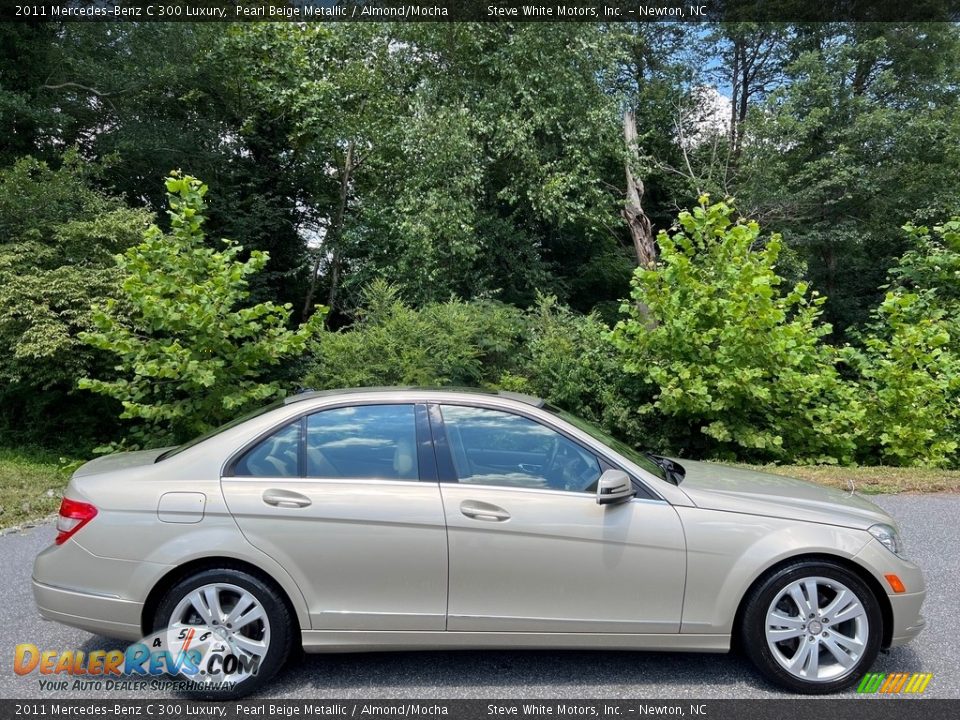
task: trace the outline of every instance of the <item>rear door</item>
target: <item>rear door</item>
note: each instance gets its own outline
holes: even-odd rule
[[[636,498],[623,504],[597,505],[595,493],[597,479],[607,465],[588,448],[540,420],[501,409],[452,405],[431,406],[430,417],[436,441],[449,546],[449,604],[447,629],[452,631],[646,633],[679,633],[685,578],[685,544],[680,520],[672,506],[662,500]]]
[[[294,578],[305,596],[313,629],[358,630],[444,630],[447,593],[447,548],[444,516],[425,408],[411,404],[359,404],[316,411],[270,432],[231,462],[221,482],[226,501],[246,539],[281,563]]]

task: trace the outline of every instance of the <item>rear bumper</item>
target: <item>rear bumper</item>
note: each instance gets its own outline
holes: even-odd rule
[[[40,615],[45,619],[59,622],[107,637],[129,640],[139,640],[142,636],[140,621],[143,604],[110,596],[100,595],[61,588],[42,583],[34,579],[32,583],[35,601]]]
[[[38,555],[34,563],[32,582],[34,598],[41,617],[86,630],[93,633],[117,639],[138,640],[143,637],[141,623],[143,607],[149,589],[168,568],[160,564],[102,557],[91,553],[72,539],[61,545],[51,545]]]

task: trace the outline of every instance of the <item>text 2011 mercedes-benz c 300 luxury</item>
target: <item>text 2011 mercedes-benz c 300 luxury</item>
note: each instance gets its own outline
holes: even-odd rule
[[[101,457],[78,469],[64,494],[56,542],[37,557],[32,581],[41,616],[109,637],[132,640],[164,632],[173,646],[230,654],[227,696],[240,696],[264,686],[298,645],[308,652],[457,648],[580,648],[724,652],[737,642],[767,678],[799,693],[826,693],[849,687],[866,673],[880,649],[905,643],[922,631],[925,588],[921,571],[905,557],[894,520],[880,508],[856,495],[783,477],[637,452],[585,422],[527,396],[448,390],[381,389],[302,393],[182,446]]]

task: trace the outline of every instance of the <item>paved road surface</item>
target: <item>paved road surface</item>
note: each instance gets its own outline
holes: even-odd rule
[[[429,699],[482,698],[734,698],[783,696],[757,676],[745,659],[730,655],[555,651],[386,653],[309,656],[280,675],[265,696],[295,698],[406,698]],[[873,671],[921,671],[935,673],[925,695],[960,699],[960,496],[940,495],[882,496],[876,501],[901,521],[909,556],[926,570],[929,592],[925,607],[928,629],[910,645],[880,656]],[[0,537],[0,698],[31,698],[54,697],[40,690],[36,674],[20,677],[11,671],[15,644],[29,641],[44,649],[112,649],[120,645],[79,630],[39,620],[28,584],[34,555],[53,540],[54,531],[50,524]],[[158,692],[113,692],[109,697],[162,697]],[[89,690],[55,694],[59,697],[91,698]]]

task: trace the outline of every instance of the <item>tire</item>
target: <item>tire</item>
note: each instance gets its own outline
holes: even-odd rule
[[[828,561],[800,560],[779,568],[760,581],[747,597],[741,625],[741,643],[746,654],[763,675],[779,686],[803,694],[826,694],[846,689],[856,684],[877,658],[883,633],[883,621],[880,606],[872,590],[855,574],[839,564]],[[815,606],[808,599],[813,588],[817,596]]]
[[[234,663],[227,660],[226,655],[256,664],[252,671],[235,671],[215,677],[204,671],[195,676],[181,675],[181,679],[193,680],[185,694],[191,697],[224,700],[242,697],[258,691],[270,681],[283,666],[291,654],[295,626],[287,605],[277,590],[259,578],[242,570],[224,568],[203,570],[180,581],[168,590],[159,603],[153,619],[153,631],[174,638],[185,633],[198,640],[193,647],[202,651],[222,649],[215,666],[219,670]],[[232,685],[228,690],[221,687],[203,688],[202,683],[229,680]],[[210,656],[205,654],[201,667],[206,669]],[[179,648],[175,640],[171,645],[175,654]],[[213,609],[213,597],[220,611]]]

